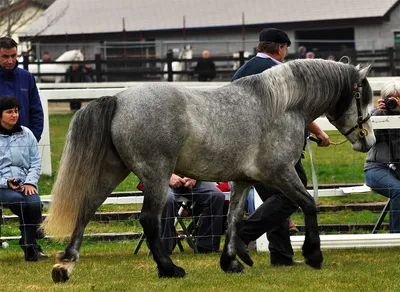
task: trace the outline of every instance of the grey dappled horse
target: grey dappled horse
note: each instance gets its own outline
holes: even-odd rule
[[[315,268],[321,268],[322,261],[315,203],[302,184],[293,167],[299,158],[304,141],[304,129],[306,125],[325,113],[328,118],[351,143],[356,151],[366,151],[374,144],[375,139],[367,111],[367,105],[372,99],[372,93],[366,77],[370,67],[360,69],[351,65],[321,60],[296,60],[270,69],[260,74],[243,78],[217,89],[207,90],[196,90],[166,83],[150,83],[128,89],[114,96],[100,98],[77,112],[71,122],[56,181],[53,191],[54,196],[44,225],[46,233],[57,238],[72,237],[64,252],[60,252],[56,258],[61,262],[53,267],[52,277],[55,282],[67,281],[75,264],[78,260],[80,247],[85,228],[97,209],[120,183],[133,171],[144,183],[144,200],[140,220],[157,266],[159,277],[185,277],[185,271],[173,263],[171,259],[163,250],[160,239],[160,218],[165,201],[170,175],[175,172],[202,181],[234,181],[228,218],[229,225],[220,264],[225,272],[240,272],[245,268],[236,258],[236,254],[247,264],[252,265],[252,260],[236,235],[236,230],[242,220],[244,208],[250,186],[256,182],[262,182],[276,187],[300,206],[305,215],[305,238],[303,253],[307,264]]]

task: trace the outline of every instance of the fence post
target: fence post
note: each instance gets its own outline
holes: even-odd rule
[[[23,68],[28,71],[29,69],[29,56],[27,52],[24,52],[22,53],[23,57]]]
[[[102,80],[101,81],[102,76],[101,71],[101,58],[100,54],[95,54],[95,61],[96,77],[96,82],[101,82]]]
[[[391,76],[396,76],[396,67],[394,55],[394,48],[392,47],[390,47],[387,49],[388,53],[389,64],[390,72]]]
[[[239,57],[240,67],[244,65],[245,61],[244,56],[244,51],[239,51]]]
[[[168,78],[168,82],[172,82],[173,80],[172,64],[173,54],[172,50],[169,50],[167,53],[167,64]]]

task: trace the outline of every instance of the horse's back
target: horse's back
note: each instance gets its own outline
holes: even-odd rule
[[[112,126],[113,141],[118,151],[123,151],[122,157],[135,157],[131,160],[132,164],[146,157],[176,157],[176,169],[188,175],[205,180],[230,175],[229,165],[236,165],[244,168],[256,165],[262,145],[265,126],[262,117],[262,112],[259,108],[257,98],[252,99],[244,94],[241,89],[231,85],[215,90],[194,90],[165,83],[155,83],[129,89],[117,94],[117,109]]]

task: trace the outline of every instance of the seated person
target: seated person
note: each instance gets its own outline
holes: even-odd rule
[[[162,242],[167,253],[171,254],[176,244],[176,232],[174,224],[178,209],[177,202],[177,197],[184,196],[196,204],[195,216],[199,216],[196,229],[196,247],[200,253],[204,253],[215,252],[219,250],[223,223],[223,212],[225,199],[225,195],[217,188],[215,182],[208,182],[198,181],[185,177],[183,178],[173,173],[170,180],[167,200],[163,212],[161,222],[161,234]]]
[[[400,233],[400,129],[379,129],[374,131],[376,136],[376,144],[369,150],[364,167],[366,184],[378,193],[391,199],[390,204],[390,233]],[[378,101],[376,109],[372,110],[372,115],[400,115],[400,82],[396,81],[387,81],[384,85],[381,91],[381,97]]]
[[[41,161],[38,149],[38,143],[35,137],[29,129],[18,124],[20,104],[18,100],[13,96],[2,96],[0,99],[0,109],[1,113],[0,128],[0,204],[8,208],[19,217],[21,236],[19,243],[24,252],[25,257],[25,261],[36,261],[40,258],[47,257],[37,243],[38,235],[38,228],[41,222],[42,216],[42,204],[38,192],[38,180],[40,176],[41,166]]]

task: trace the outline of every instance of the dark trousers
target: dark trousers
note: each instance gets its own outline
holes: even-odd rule
[[[223,212],[225,197],[223,193],[217,188],[215,183],[209,182],[198,182],[192,189],[183,187],[174,189],[169,188],[167,201],[163,210],[161,222],[161,237],[163,245],[167,253],[171,254],[176,244],[176,232],[174,224],[177,213],[179,208],[176,201],[179,196],[184,196],[196,204],[194,210],[195,216],[199,216],[196,229],[196,244],[200,251],[216,251],[219,249],[223,223]]]
[[[256,240],[266,232],[269,243],[269,247],[271,264],[276,265],[281,265],[290,264],[293,260],[293,250],[290,242],[289,225],[289,217],[298,210],[298,206],[282,194],[278,189],[262,184],[257,184],[255,187],[263,202],[248,219],[244,220],[238,234],[246,245],[251,241]],[[295,166],[297,172],[305,187],[307,184],[307,178],[300,159]]]
[[[37,240],[37,230],[41,222],[42,216],[42,206],[40,198],[38,194],[30,196],[26,196],[19,192],[14,191],[10,189],[0,189],[0,204],[5,207],[9,208],[14,214],[18,216],[20,225],[21,235],[20,244],[24,251],[28,248],[37,248],[36,238]]]

